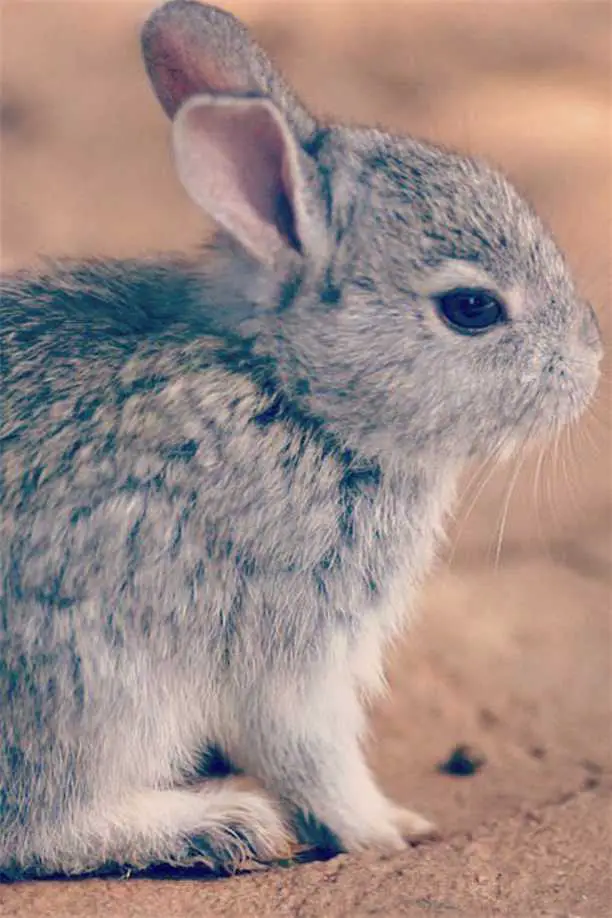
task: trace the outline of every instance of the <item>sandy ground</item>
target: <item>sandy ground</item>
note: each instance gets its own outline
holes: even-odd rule
[[[535,458],[524,464],[508,501],[512,469],[498,470],[483,486],[483,475],[466,481],[466,495],[444,558],[423,594],[422,616],[390,663],[391,696],[373,712],[371,759],[386,791],[439,822],[443,838],[392,858],[346,857],[221,880],[197,876],[20,884],[0,888],[0,915],[8,916],[237,916],[496,915],[588,918],[609,915],[612,890],[611,583],[610,361],[593,413],[535,477]],[[414,133],[492,157],[530,196],[568,253],[582,287],[599,312],[605,337],[610,334],[611,142],[610,8],[607,2],[383,2],[226,2],[227,8],[244,15],[316,112]],[[32,263],[39,254],[136,254],[153,249],[192,247],[207,229],[171,174],[167,127],[145,83],[137,42],[137,24],[153,4],[23,1],[2,3],[2,262],[5,269]],[[452,777],[436,767],[461,742],[475,747],[485,762],[474,776]],[[498,527],[507,507],[506,530],[498,552]]]

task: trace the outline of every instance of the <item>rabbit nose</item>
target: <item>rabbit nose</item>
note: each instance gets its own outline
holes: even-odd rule
[[[581,340],[592,353],[599,361],[603,356],[603,345],[600,327],[596,314],[591,305],[586,303],[584,313],[580,325],[579,333]]]

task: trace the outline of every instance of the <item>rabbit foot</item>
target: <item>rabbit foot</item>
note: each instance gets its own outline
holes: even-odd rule
[[[407,808],[397,806],[395,810],[394,819],[395,824],[403,839],[407,842],[415,842],[438,838],[440,834],[438,828],[434,823],[417,813]]]

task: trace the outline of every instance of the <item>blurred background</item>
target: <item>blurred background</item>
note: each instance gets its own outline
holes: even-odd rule
[[[590,417],[545,460],[536,484],[534,459],[526,462],[509,497],[513,467],[466,480],[466,495],[441,563],[429,582],[422,603],[424,613],[395,655],[391,672],[391,697],[376,709],[372,761],[388,792],[435,818],[448,834],[580,787],[608,782],[611,774],[611,541],[610,362],[606,358],[605,379]],[[224,0],[223,5],[247,21],[307,102],[318,114],[408,132],[490,158],[529,196],[565,250],[585,296],[595,304],[607,340],[610,332],[611,172],[611,6],[606,2],[484,2],[325,0]],[[2,2],[1,189],[1,258],[4,271],[30,265],[45,255],[134,255],[160,249],[190,249],[210,230],[202,216],[187,199],[171,169],[168,125],[147,85],[140,59],[138,29],[154,4],[61,0]],[[486,763],[470,780],[446,778],[435,769],[457,743],[474,744]],[[501,517],[507,517],[500,547]]]

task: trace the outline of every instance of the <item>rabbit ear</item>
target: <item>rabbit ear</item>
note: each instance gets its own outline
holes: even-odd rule
[[[186,100],[197,94],[264,94],[273,100],[299,138],[304,140],[317,129],[314,120],[298,101],[263,51],[253,40],[244,26],[232,15],[214,7],[187,0],[172,0],[153,12],[143,27],[141,41],[146,68],[155,91],[166,113],[172,118]]]
[[[202,95],[191,98],[179,111],[173,125],[174,153],[178,174],[190,197],[261,262],[272,262],[282,248],[291,247],[300,252],[311,249],[317,234],[316,220],[307,203],[309,196],[301,169],[299,149],[286,123],[269,99]]]

